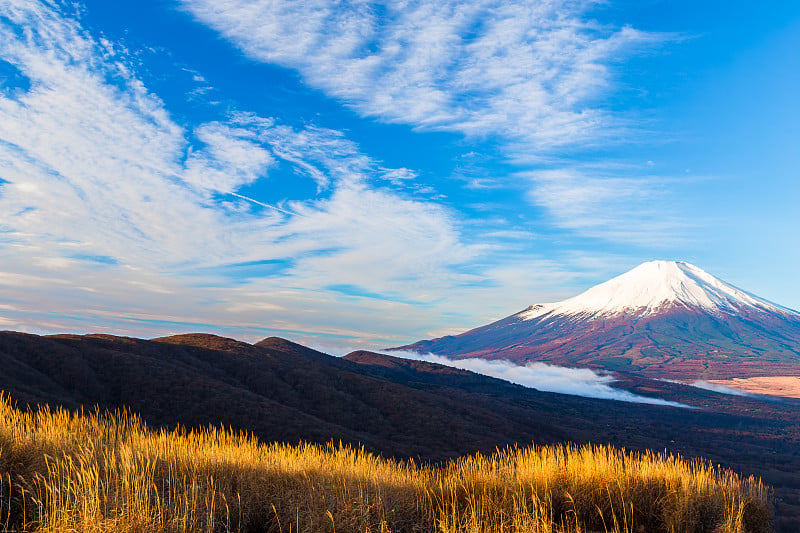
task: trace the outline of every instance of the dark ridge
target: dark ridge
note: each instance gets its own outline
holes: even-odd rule
[[[477,450],[490,451],[499,443],[553,442],[567,437],[562,429],[517,409],[501,414],[484,400],[453,384],[448,394],[437,393],[441,386],[415,387],[370,375],[361,365],[316,351],[282,339],[268,339],[256,346],[216,336],[195,334],[148,340],[96,335],[43,337],[10,333],[0,335],[0,365],[9,370],[0,376],[0,387],[20,403],[61,405],[70,408],[99,406],[102,410],[128,407],[141,414],[148,423],[158,426],[222,424],[253,432],[264,440],[285,442],[342,440],[395,456],[441,459]]]
[[[318,351],[280,337],[273,336],[264,339],[255,344],[255,346],[273,352],[288,354],[327,363],[332,363],[331,359],[339,359],[335,357]]]
[[[281,337],[271,336],[273,337],[268,337],[256,343],[255,346],[271,349],[290,352],[289,351],[301,352],[310,351],[315,351],[305,346]]]
[[[190,333],[150,339],[155,342],[178,345],[194,346],[202,348],[220,350],[244,349],[252,345],[233,339],[210,334],[198,333]]]

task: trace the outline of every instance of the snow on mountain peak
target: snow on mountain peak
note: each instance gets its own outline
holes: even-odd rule
[[[569,315],[587,314],[598,315],[615,315],[620,314],[649,315],[659,308],[675,306],[705,310],[714,313],[733,313],[744,310],[755,310],[776,313],[783,315],[796,313],[750,294],[724,282],[693,265],[682,261],[659,261],[646,262],[623,274],[598,285],[572,298],[560,302],[532,306],[517,315],[525,321],[550,313]]]

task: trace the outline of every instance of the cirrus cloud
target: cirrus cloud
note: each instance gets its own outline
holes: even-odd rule
[[[308,84],[351,106],[361,114],[390,122],[408,124],[420,129],[453,131],[472,136],[500,135],[523,151],[539,151],[603,137],[623,126],[621,120],[604,110],[599,98],[614,84],[610,64],[637,47],[664,38],[628,27],[614,28],[586,19],[585,14],[594,3],[563,0],[544,2],[509,0],[387,2],[327,0],[274,2],[267,0],[181,0],[182,6],[198,20],[220,32],[253,59],[298,70]]]

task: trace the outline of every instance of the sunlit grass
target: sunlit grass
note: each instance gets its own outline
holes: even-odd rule
[[[502,449],[489,456],[473,455],[438,466],[388,460],[348,446],[262,444],[250,436],[218,428],[195,431],[149,430],[137,416],[127,413],[77,415],[61,410],[19,411],[0,398],[0,530],[52,532],[333,532],[543,533],[566,532],[769,532],[770,507],[768,487],[702,461],[689,461],[667,454],[633,453],[604,446],[558,446]]]

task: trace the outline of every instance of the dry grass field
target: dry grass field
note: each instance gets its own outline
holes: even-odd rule
[[[736,378],[724,380],[708,380],[712,383],[718,384],[746,392],[758,394],[800,399],[800,377],[794,376],[766,376],[764,377]]]
[[[771,508],[769,489],[762,483],[700,461],[687,461],[672,455],[628,452],[605,446],[557,446],[501,449],[489,456],[477,454],[437,465],[389,460],[349,446],[261,444],[254,437],[213,427],[200,431],[148,429],[137,416],[124,412],[82,415],[60,410],[19,411],[4,396],[0,402],[0,529],[33,532],[285,532],[437,532],[441,533],[522,532],[756,532],[769,531]]]

